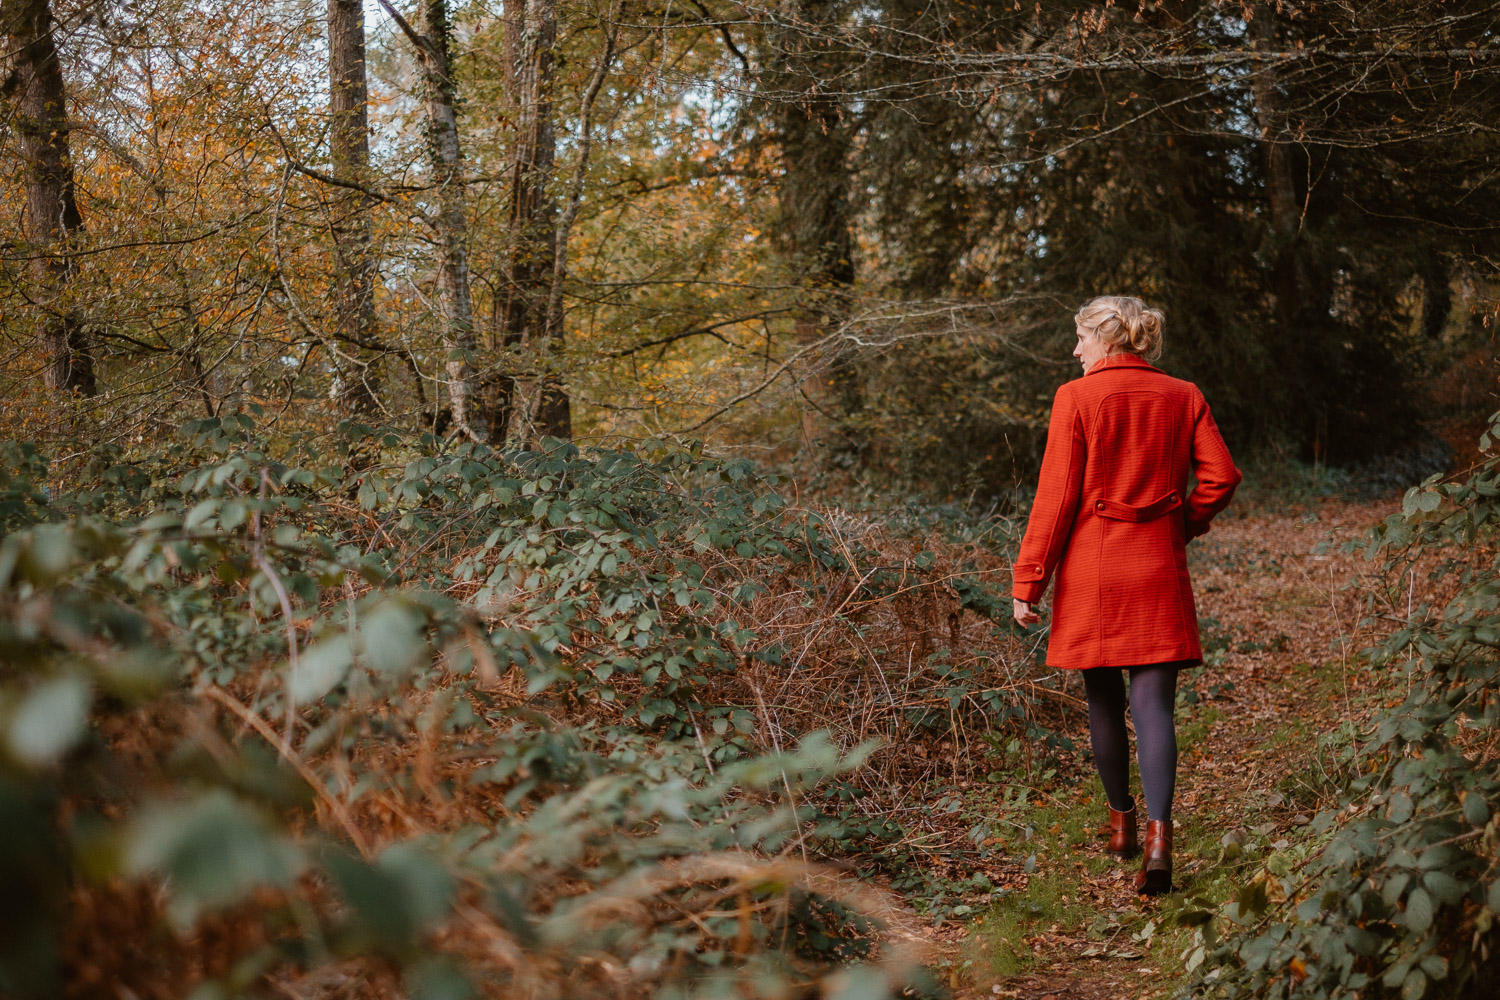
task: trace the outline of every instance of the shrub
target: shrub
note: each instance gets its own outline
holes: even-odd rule
[[[298,441],[280,446],[304,462],[275,460],[248,416],[193,421],[180,439],[138,456],[96,452],[68,490],[42,491],[45,467],[32,448],[8,444],[0,494],[0,778],[0,993],[41,997],[125,986],[144,996],[180,995],[206,976],[203,996],[240,994],[272,980],[315,992],[354,975],[367,995],[459,996],[471,990],[536,996],[699,995],[734,987],[769,996],[823,982],[875,997],[912,973],[904,956],[873,944],[882,902],[803,859],[798,845],[833,834],[807,804],[819,783],[857,767],[871,747],[839,747],[817,732],[774,754],[751,753],[748,712],[703,698],[714,677],[779,649],[727,616],[757,594],[756,560],[785,574],[846,559],[745,465],[674,451],[655,459],[570,448],[511,454],[380,436],[383,451],[413,455],[405,465],[349,469],[325,463]],[[616,713],[568,714],[584,702]]]
[[[1383,559],[1390,592],[1370,595],[1371,610],[1392,629],[1367,658],[1371,670],[1396,673],[1408,692],[1402,702],[1382,713],[1362,746],[1350,750],[1355,777],[1342,810],[1322,812],[1313,824],[1320,837],[1306,860],[1268,870],[1217,912],[1189,909],[1182,918],[1203,928],[1188,960],[1198,975],[1186,992],[1193,995],[1313,998],[1357,994],[1366,997],[1480,996],[1495,970],[1490,940],[1500,911],[1500,832],[1500,758],[1494,750],[1500,707],[1494,691],[1500,669],[1500,568],[1494,543],[1500,520],[1500,459],[1491,458],[1457,482],[1433,477],[1407,492],[1401,509],[1372,532],[1368,554]],[[1451,595],[1444,605],[1406,607],[1408,576],[1424,570]]]

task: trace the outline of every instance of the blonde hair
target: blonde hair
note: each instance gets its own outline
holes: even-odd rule
[[[1128,296],[1098,296],[1086,303],[1075,316],[1075,323],[1092,331],[1103,344],[1122,348],[1152,361],[1161,355],[1165,317],[1162,311],[1148,306],[1141,299]]]

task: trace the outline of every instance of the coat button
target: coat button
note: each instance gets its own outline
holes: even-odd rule
[[[1096,502],[1096,510],[1103,512],[1106,506],[1105,501],[1101,500]]]

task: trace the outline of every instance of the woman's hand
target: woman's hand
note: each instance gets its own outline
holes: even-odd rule
[[[1041,617],[1028,602],[1017,599],[1013,601],[1013,615],[1016,622],[1024,627],[1036,624],[1041,621]]]

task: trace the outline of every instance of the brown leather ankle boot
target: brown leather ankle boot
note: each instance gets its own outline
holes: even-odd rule
[[[1150,895],[1162,894],[1171,891],[1172,856],[1172,820],[1152,820],[1147,823],[1142,867],[1135,880],[1135,886],[1138,892]]]
[[[1134,807],[1127,811],[1119,811],[1109,806],[1109,842],[1105,852],[1123,859],[1132,857],[1138,852],[1137,835],[1137,813]]]

